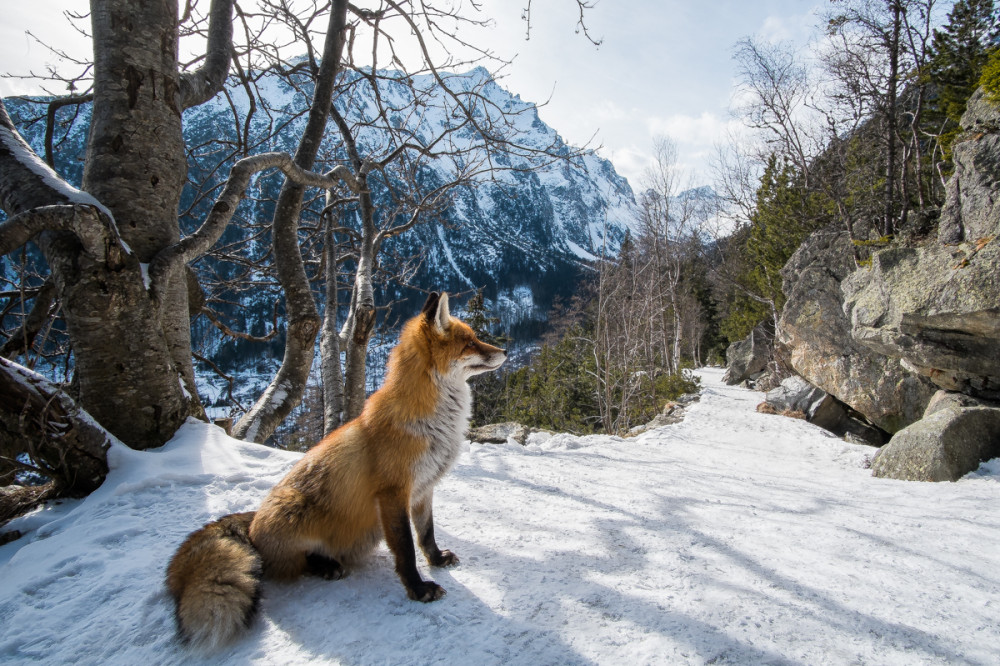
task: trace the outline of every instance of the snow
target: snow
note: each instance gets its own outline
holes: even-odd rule
[[[4,127],[0,127],[0,143],[14,154],[15,160],[34,173],[50,188],[61,195],[71,204],[92,206],[100,210],[114,225],[114,218],[110,210],[91,195],[72,186],[62,178],[46,163],[40,159],[23,139],[19,135]]]
[[[571,252],[576,256],[588,261],[597,261],[597,257],[572,241],[567,239],[566,242]]]
[[[476,285],[464,274],[457,264],[454,257],[450,246],[445,237],[442,225],[436,225],[436,231],[448,262],[459,278],[471,288],[475,289]]]
[[[702,400],[688,408],[685,421],[630,438],[535,435],[526,445],[469,445],[435,496],[438,542],[463,558],[456,568],[424,571],[449,591],[443,599],[429,605],[408,601],[384,546],[371,562],[340,581],[305,579],[292,583],[265,583],[261,616],[243,638],[219,653],[202,658],[181,647],[173,636],[172,604],[162,582],[167,559],[190,531],[225,513],[252,509],[299,456],[229,439],[216,427],[189,421],[169,444],[156,451],[136,452],[116,444],[110,452],[112,471],[102,487],[86,499],[40,510],[9,525],[29,534],[0,549],[0,662],[107,664],[255,663],[680,664],[983,664],[1000,662],[1000,459],[955,483],[927,484],[875,479],[864,466],[873,449],[845,443],[804,422],[754,412],[763,394],[721,384],[720,370],[706,369]]]

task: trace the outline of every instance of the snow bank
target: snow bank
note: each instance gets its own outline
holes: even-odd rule
[[[631,438],[555,436],[534,438],[528,445],[471,445],[435,494],[438,542],[463,558],[457,568],[425,571],[449,591],[444,599],[428,605],[408,601],[384,546],[370,563],[340,581],[303,580],[290,584],[266,583],[262,616],[243,639],[204,663],[413,663],[524,664],[997,663],[1000,659],[1000,515],[1000,461],[992,461],[955,484],[918,484],[872,478],[864,463],[873,450],[845,443],[806,423],[753,411],[762,394],[720,384],[721,371],[705,370],[703,400],[687,409],[686,421]],[[161,664],[200,663],[174,639],[171,602],[162,584],[166,561],[186,534],[220,514],[253,509],[298,456],[229,439],[216,427],[190,422],[169,445],[151,453],[114,448],[111,473],[101,489],[84,500],[46,509],[11,524],[29,535],[0,549],[0,662],[29,661],[90,664]]]

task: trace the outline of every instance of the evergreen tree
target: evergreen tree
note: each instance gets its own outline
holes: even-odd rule
[[[932,132],[940,131],[940,142],[944,159],[950,160],[952,143],[960,131],[959,122],[965,110],[967,101],[978,85],[991,51],[996,50],[1000,35],[1000,12],[994,6],[993,0],[957,0],[949,14],[947,23],[939,30],[935,30],[932,44],[929,76],[932,83],[936,85],[938,93],[931,105],[928,116]]]
[[[723,332],[732,342],[743,338],[759,323],[780,313],[784,300],[780,271],[802,241],[813,231],[824,226],[830,221],[825,212],[823,196],[814,191],[808,190],[794,167],[772,155],[769,159],[756,194],[756,207],[749,219],[749,225],[736,236],[736,241],[743,245],[741,268],[735,278],[736,288],[730,291],[728,313],[722,324]]]
[[[499,331],[500,318],[492,315],[485,306],[485,300],[481,287],[470,299],[466,304],[463,311],[463,319],[473,330],[478,338],[482,341],[505,349],[511,340],[505,332]]]

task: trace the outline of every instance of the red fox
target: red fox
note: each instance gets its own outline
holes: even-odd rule
[[[506,359],[506,351],[479,341],[469,326],[450,315],[447,293],[429,295],[420,315],[409,320],[390,356],[384,385],[369,398],[360,416],[331,433],[305,454],[265,498],[259,511],[228,515],[191,534],[174,555],[167,568],[167,586],[174,599],[178,631],[183,641],[211,650],[229,641],[251,622],[257,612],[261,578],[291,579],[307,573],[335,580],[370,553],[384,538],[395,559],[395,569],[411,599],[430,603],[446,593],[436,582],[422,579],[417,569],[411,519],[422,551],[431,566],[448,566],[459,562],[454,553],[437,547],[432,516],[432,489],[456,461],[471,413],[471,393],[466,380],[475,375],[497,369]]]

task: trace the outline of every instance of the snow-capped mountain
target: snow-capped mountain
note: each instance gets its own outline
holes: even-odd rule
[[[443,87],[428,75],[407,77],[395,72],[378,72],[378,93],[364,74],[347,73],[334,104],[351,127],[360,152],[365,159],[379,160],[395,147],[384,126],[402,129],[411,141],[446,153],[433,159],[411,157],[406,170],[373,171],[369,180],[380,226],[409,216],[408,201],[453,180],[456,173],[478,171],[465,186],[455,188],[433,217],[385,243],[380,266],[392,274],[405,259],[413,270],[406,285],[382,282],[376,295],[379,305],[396,303],[397,317],[407,317],[423,303],[422,289],[444,289],[453,293],[482,288],[488,307],[501,318],[503,328],[524,343],[539,333],[554,298],[571,295],[590,261],[603,254],[615,254],[633,218],[634,196],[628,183],[606,159],[568,147],[556,131],[540,120],[536,108],[498,85],[484,68],[442,76]],[[183,232],[195,230],[210,209],[216,189],[226,178],[233,163],[243,155],[271,151],[294,153],[305,123],[313,86],[308,78],[265,72],[255,76],[253,100],[243,85],[230,85],[223,95],[185,112],[184,121],[191,184],[181,202]],[[222,337],[201,317],[194,332],[195,348],[251,390],[254,376],[269,376],[281,356],[282,334],[263,344]],[[241,251],[249,258],[265,257],[271,250],[268,227],[282,179],[279,173],[256,177],[220,245],[243,243]],[[210,295],[231,328],[262,336],[270,328],[276,301],[280,317],[282,300],[269,277],[253,272],[254,287]],[[60,109],[55,135],[55,168],[75,185],[81,181],[90,106]],[[6,99],[10,114],[40,155],[44,144],[44,106]],[[347,162],[340,131],[332,120],[319,153],[318,172]],[[246,272],[245,266],[204,259],[195,268],[221,281]],[[317,228],[324,201],[315,192],[302,217],[303,237]],[[348,205],[338,220],[345,227],[359,227],[357,209]],[[453,128],[464,117],[455,110],[459,102],[471,110],[477,126]],[[217,386],[206,395],[212,403],[225,389]],[[489,132],[492,145],[482,139]]]
[[[448,151],[473,151],[412,162],[417,174],[406,184],[390,173],[374,174],[371,185],[379,215],[409,215],[405,205],[399,206],[400,191],[415,184],[426,192],[452,180],[455,173],[492,165],[496,169],[477,173],[468,186],[456,188],[433,222],[420,225],[387,243],[387,255],[420,259],[419,268],[409,281],[417,287],[462,291],[482,287],[491,306],[500,307],[508,327],[544,317],[554,297],[571,291],[582,265],[603,253],[615,252],[633,218],[634,199],[630,186],[608,161],[592,153],[578,154],[554,130],[539,119],[536,108],[498,85],[483,67],[465,73],[442,75],[450,95],[428,75],[407,77],[395,72],[379,72],[378,97],[382,108],[396,111],[380,119],[375,90],[362,74],[347,73],[344,88],[350,92],[336,96],[335,105],[346,120],[356,128],[355,137],[363,158],[378,159],[394,148],[389,137],[374,126],[381,122],[404,128],[413,141],[441,149],[433,140],[461,119],[455,104],[462,103],[472,110],[480,130],[465,128],[447,135]],[[265,73],[257,77],[253,101],[242,85],[233,85],[210,102],[185,112],[185,135],[189,146],[196,146],[189,161],[192,182],[205,181],[204,193],[226,178],[231,164],[242,155],[233,146],[243,144],[248,152],[279,151],[294,152],[305,122],[312,85],[308,79]],[[64,110],[62,131],[57,127],[56,168],[72,181],[79,183],[90,108],[82,107],[73,118]],[[266,225],[281,182],[279,177],[257,178],[242,217]],[[8,107],[30,143],[41,153],[44,128],[42,122],[27,122],[39,108],[12,100]],[[184,229],[194,229],[211,206],[211,197],[201,199],[193,188],[182,203]],[[345,162],[341,135],[332,121],[320,152],[320,165]],[[511,142],[515,147],[485,150],[482,129]],[[422,298],[395,286],[387,286],[382,296],[387,300]],[[346,227],[353,223],[350,209],[341,220]],[[322,200],[312,203],[313,219],[322,207]],[[238,232],[230,231],[224,240],[233,240]],[[531,155],[531,150],[546,151],[547,155]]]

